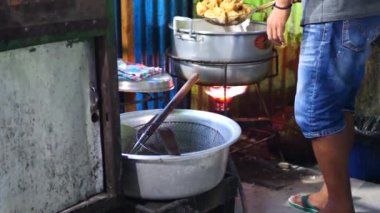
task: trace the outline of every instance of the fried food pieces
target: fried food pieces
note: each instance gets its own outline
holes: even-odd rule
[[[247,14],[251,12],[252,8],[244,4],[242,0],[204,0],[197,3],[196,7],[196,11],[199,16],[203,16],[207,19],[212,20],[220,24],[229,24],[246,18]]]

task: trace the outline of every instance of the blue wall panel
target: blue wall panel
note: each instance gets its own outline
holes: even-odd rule
[[[158,66],[164,68],[165,64],[165,50],[169,47],[171,32],[168,25],[172,20],[174,16],[191,16],[190,8],[192,7],[192,1],[184,0],[134,0],[134,26],[135,48],[135,53],[136,63],[142,63],[151,66]],[[137,110],[159,108],[163,108],[167,104],[163,101],[149,101],[146,107],[142,104],[137,104]],[[140,100],[144,98],[144,94],[138,93],[136,96],[136,100]],[[157,98],[163,96],[163,94],[149,94],[153,97]],[[171,97],[173,96],[178,88],[170,92]]]

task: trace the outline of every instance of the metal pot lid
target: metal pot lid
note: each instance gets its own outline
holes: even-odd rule
[[[172,90],[174,87],[173,78],[167,73],[163,73],[158,75],[157,75],[147,78],[146,80],[140,81],[119,80],[119,91],[122,92],[135,92],[148,93],[163,92]]]
[[[257,34],[261,34],[266,33],[266,22],[248,21],[243,23],[239,25],[227,26],[220,26],[212,24],[202,19],[197,18],[193,19],[185,17],[175,17],[172,23],[169,24],[169,28],[175,31],[183,33],[203,34],[206,35],[236,35]]]

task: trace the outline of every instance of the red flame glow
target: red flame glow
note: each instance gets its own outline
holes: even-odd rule
[[[205,90],[206,94],[207,94],[213,98],[216,101],[224,102],[226,98],[226,103],[227,103],[231,102],[232,98],[238,95],[242,94],[247,90],[248,86],[244,86],[246,85],[242,86],[227,86],[226,89],[222,86],[215,86],[209,87]]]

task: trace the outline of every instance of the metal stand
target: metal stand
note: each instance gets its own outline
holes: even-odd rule
[[[275,60],[275,71],[265,76],[261,81],[265,79],[272,78],[278,75],[279,70],[278,53],[276,49],[273,49],[273,53],[271,57],[259,60],[245,61],[210,61],[198,60],[184,59],[176,56],[170,53],[170,50],[167,50],[166,55],[166,71],[174,77],[178,77],[173,71],[172,61],[185,62],[190,63],[196,65],[215,66],[219,66],[223,67],[224,73],[224,103],[227,107],[227,88],[228,84],[227,77],[227,70],[230,65],[255,64],[260,62],[264,62],[268,61]],[[272,119],[269,111],[263,97],[259,86],[259,82],[252,82],[255,86],[257,96],[260,103],[263,108],[265,115],[261,117],[245,118],[232,118],[236,121],[242,123],[248,123],[265,122],[269,124],[269,129],[255,129],[262,134],[266,134],[267,136],[258,140],[251,140],[242,146],[240,147],[235,147],[231,149],[231,153],[237,152],[243,149],[247,149],[254,145],[256,145],[271,140],[275,141],[280,158],[283,160],[283,155],[277,140],[277,131],[275,131],[272,125]],[[223,114],[227,116],[228,111],[226,106],[223,112]]]

